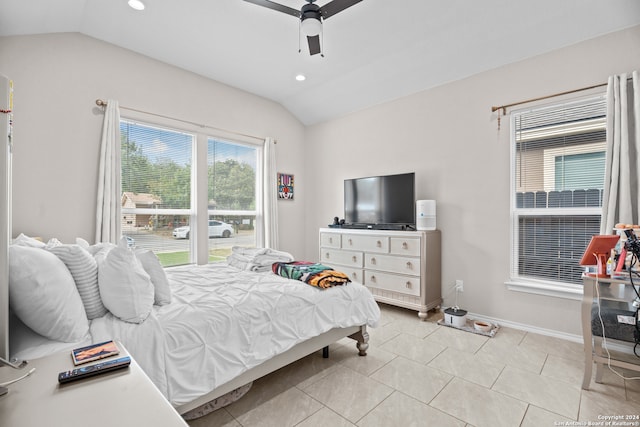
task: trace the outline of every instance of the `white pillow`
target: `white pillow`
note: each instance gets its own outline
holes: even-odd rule
[[[76,243],[78,244],[86,250],[92,255],[95,257],[99,252],[103,251],[107,252],[116,246],[115,244],[108,242],[103,242],[85,247],[80,243]]]
[[[78,245],[73,245],[61,244],[47,249],[57,256],[66,266],[69,270],[74,280],[85,309],[87,317],[90,320],[104,316],[108,312],[101,299],[98,284],[98,269],[96,260],[89,252]]]
[[[77,237],[76,240],[76,244],[83,248],[83,249],[88,250],[88,249],[90,246],[90,245],[87,240],[83,239],[84,238]]]
[[[45,250],[28,246],[12,245],[9,249],[9,290],[10,306],[20,320],[34,331],[52,340],[68,342],[75,342],[84,340],[89,331],[89,326],[85,310],[71,274],[65,265],[53,254]]]
[[[59,246],[63,244],[61,241],[56,238],[52,238],[46,243],[45,248],[46,249],[50,249],[54,247]]]
[[[139,249],[134,252],[136,256],[149,276],[154,287],[154,303],[157,305],[165,305],[171,303],[171,291],[168,279],[164,269],[155,253],[147,249]]]
[[[95,255],[98,265],[98,285],[103,304],[114,315],[124,321],[132,323],[141,323],[148,317],[152,309],[154,301],[154,288],[149,276],[135,256],[133,252],[121,247],[115,247],[107,251],[105,250]]]
[[[18,237],[14,239],[13,244],[21,246],[27,246],[37,248],[43,248],[45,247],[45,243],[40,240],[24,235],[26,234],[21,233]]]

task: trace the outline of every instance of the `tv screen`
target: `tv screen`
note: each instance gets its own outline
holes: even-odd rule
[[[415,173],[401,174],[350,179],[344,180],[344,192],[345,224],[394,224],[415,225]]]

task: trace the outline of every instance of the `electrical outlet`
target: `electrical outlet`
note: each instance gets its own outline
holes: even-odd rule
[[[456,289],[457,291],[462,292],[464,291],[463,280],[457,279],[455,283]]]

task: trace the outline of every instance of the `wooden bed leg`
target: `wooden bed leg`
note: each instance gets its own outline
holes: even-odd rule
[[[369,345],[368,343],[369,339],[369,335],[366,329],[366,325],[362,325],[359,331],[349,336],[351,338],[357,341],[356,345],[359,351],[359,356],[366,356]]]
[[[329,346],[325,346],[322,350],[322,357],[326,359],[327,358],[329,358]]]

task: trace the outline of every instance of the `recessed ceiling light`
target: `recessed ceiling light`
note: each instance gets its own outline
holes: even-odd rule
[[[297,74],[295,77],[296,80],[298,81],[302,81],[306,80],[306,76],[302,74]]]
[[[143,2],[139,0],[128,0],[128,5],[132,8],[136,10],[140,11],[145,9],[145,6]]]

